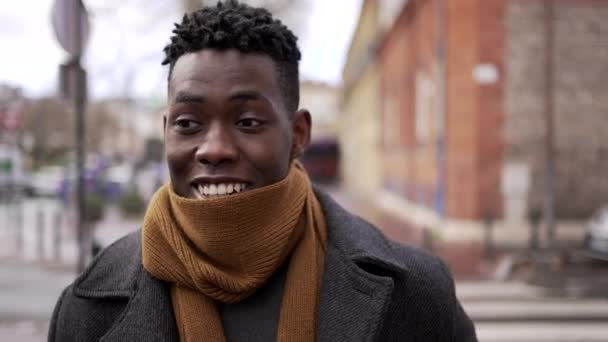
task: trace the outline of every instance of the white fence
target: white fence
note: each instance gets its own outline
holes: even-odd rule
[[[25,199],[8,203],[0,203],[0,256],[21,258],[30,261],[46,261],[69,262],[75,260],[77,250],[76,237],[71,224],[70,213],[59,200],[50,198],[37,198],[33,199]]]

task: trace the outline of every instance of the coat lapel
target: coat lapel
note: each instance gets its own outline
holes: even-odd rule
[[[153,279],[149,273],[142,268],[138,283],[139,286],[134,295],[130,300],[122,316],[119,320],[99,342],[122,341],[173,342],[179,342],[179,339],[169,292],[166,284],[160,281]]]
[[[374,276],[366,273],[355,265],[350,263],[336,248],[329,248],[326,256],[319,312],[318,341],[375,341],[381,328],[381,323],[392,295],[393,282],[391,278]]]
[[[114,324],[99,341],[103,342],[122,341],[179,342],[170,296],[170,292],[166,283],[155,279],[144,269],[141,260],[141,232],[136,232],[116,242],[111,249],[112,253],[103,252],[75,282],[74,287],[74,293],[79,297],[94,299],[109,306],[127,303],[122,314],[117,318]]]
[[[329,235],[322,286],[319,310],[319,320],[318,341],[373,341],[378,340],[393,291],[394,279],[389,275],[405,271],[397,266],[398,262],[386,240],[381,233],[366,222],[348,213],[323,192],[316,190],[316,194],[324,210]]]

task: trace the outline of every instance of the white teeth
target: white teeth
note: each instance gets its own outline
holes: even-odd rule
[[[226,184],[222,184],[224,183],[218,185],[218,195],[225,195],[226,193]]]
[[[202,195],[211,197],[216,196],[227,195],[241,192],[246,190],[246,183],[221,183],[219,184],[204,184],[206,185],[200,184],[195,186],[196,190]]]

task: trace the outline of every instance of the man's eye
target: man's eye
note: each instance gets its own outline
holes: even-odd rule
[[[256,119],[250,118],[245,118],[247,119],[242,119],[237,122],[237,126],[244,128],[254,128],[259,126],[263,123],[262,122]]]
[[[189,130],[197,128],[199,125],[196,121],[188,119],[179,119],[174,122],[175,127],[181,130]]]

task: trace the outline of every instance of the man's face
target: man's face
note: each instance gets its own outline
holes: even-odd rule
[[[287,111],[274,62],[270,57],[254,54],[243,54],[235,50],[203,50],[183,55],[175,63],[169,83],[169,108],[164,120],[164,134],[166,155],[172,183],[176,193],[186,198],[205,198],[232,194],[272,184],[281,180],[287,175],[291,160],[299,156],[309,142],[310,130],[310,114],[306,111],[291,113]]]

